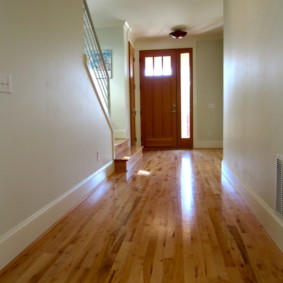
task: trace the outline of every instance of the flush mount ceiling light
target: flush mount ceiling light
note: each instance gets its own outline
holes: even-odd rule
[[[181,39],[186,36],[187,32],[182,30],[176,30],[174,31],[169,34],[170,36],[171,37],[175,39]]]

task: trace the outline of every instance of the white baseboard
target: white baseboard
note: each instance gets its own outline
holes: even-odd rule
[[[206,141],[198,140],[194,142],[194,148],[222,148],[223,146],[223,141],[221,140],[210,140]]]
[[[45,232],[60,219],[75,207],[86,197],[92,192],[93,192],[95,187],[105,180],[109,176],[114,172],[114,163],[111,161],[93,174],[88,177],[59,197],[32,215],[0,238],[0,249],[1,253],[0,260],[0,269],[7,265],[12,260]]]
[[[242,180],[226,165],[224,161],[222,163],[222,174],[229,182],[239,193],[243,198],[251,210],[273,240],[281,251],[283,252],[283,221],[270,206],[268,206],[266,202],[255,192],[255,190]]]

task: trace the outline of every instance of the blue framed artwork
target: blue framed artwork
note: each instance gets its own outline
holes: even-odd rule
[[[99,54],[97,51],[91,51],[90,56],[91,60],[91,64],[95,70],[98,75],[100,73],[103,74],[103,66],[100,55]],[[109,78],[112,78],[112,51],[110,50],[102,50],[102,54],[105,62],[107,73],[108,71]],[[103,75],[100,76],[103,77]]]

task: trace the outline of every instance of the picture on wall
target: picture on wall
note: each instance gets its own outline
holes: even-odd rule
[[[92,62],[91,63],[92,66],[96,69],[96,73],[100,73],[103,74],[103,64],[100,55],[97,51],[91,51],[90,57]],[[102,54],[104,59],[107,72],[108,72],[109,78],[112,78],[112,51],[110,50],[102,50]],[[103,77],[103,75],[102,75],[98,77]]]

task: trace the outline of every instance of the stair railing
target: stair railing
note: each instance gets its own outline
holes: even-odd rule
[[[84,35],[86,59],[86,63],[91,77],[92,77],[93,83],[98,94],[101,100],[101,102],[108,116],[110,116],[110,91],[109,76],[103,56],[102,52],[96,32],[94,27],[89,9],[86,0],[83,1],[84,13]]]
[[[112,146],[112,159],[114,159],[114,134],[110,116],[110,85],[109,76],[103,56],[102,52],[96,32],[94,27],[89,9],[86,0],[84,0],[83,3],[84,29],[85,63],[93,86],[99,102],[102,108],[107,122],[111,132]]]

